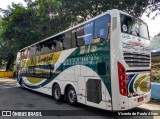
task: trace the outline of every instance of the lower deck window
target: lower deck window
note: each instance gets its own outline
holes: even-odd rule
[[[21,75],[29,77],[33,77],[46,78],[50,78],[51,76],[51,71],[55,70],[54,69],[54,67],[50,65],[41,65],[37,66],[31,66],[26,68],[26,72],[22,74]]]

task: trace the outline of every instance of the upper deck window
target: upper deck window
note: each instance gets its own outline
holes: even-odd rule
[[[123,14],[120,14],[121,24],[121,32],[126,33],[140,37],[147,39],[149,39],[148,33],[148,29],[146,24],[140,20]]]
[[[107,39],[108,33],[108,26],[110,23],[110,15],[107,15],[103,16],[95,20],[95,25],[94,34],[94,38],[96,38]]]
[[[22,51],[21,52],[21,58],[23,59],[28,58],[29,51],[30,50],[26,49]]]

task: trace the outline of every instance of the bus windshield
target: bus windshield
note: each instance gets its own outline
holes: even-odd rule
[[[148,30],[147,25],[140,20],[123,14],[120,14],[121,26],[121,32],[133,35],[147,39],[149,39],[148,36]]]

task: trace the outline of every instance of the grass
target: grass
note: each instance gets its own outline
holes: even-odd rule
[[[156,82],[160,83],[160,63],[152,63],[152,67],[151,76],[152,77],[151,80],[152,82]]]

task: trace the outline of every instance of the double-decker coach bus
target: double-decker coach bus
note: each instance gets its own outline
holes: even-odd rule
[[[50,95],[57,101],[60,101],[66,99],[69,104],[74,105],[79,103],[111,111],[126,110],[133,108],[150,100],[150,78],[151,58],[150,43],[147,25],[141,20],[119,10],[114,9],[106,12],[89,20],[57,34],[24,48],[17,53],[17,65],[18,73],[17,80],[22,87]]]

